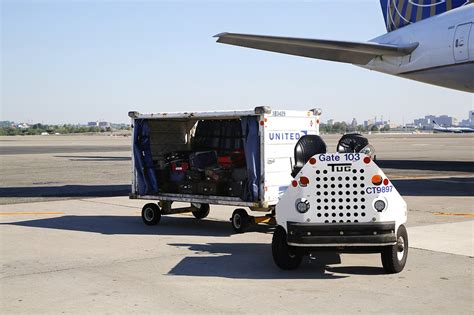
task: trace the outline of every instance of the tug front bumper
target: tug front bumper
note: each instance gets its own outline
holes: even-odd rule
[[[357,246],[365,247],[372,246],[386,246],[396,244],[395,221],[389,222],[355,223],[305,223],[287,222],[287,242],[289,245],[303,247],[320,247]]]

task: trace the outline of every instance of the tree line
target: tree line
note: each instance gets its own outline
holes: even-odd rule
[[[341,134],[349,132],[366,132],[373,131],[371,132],[382,131],[389,131],[390,127],[387,125],[380,128],[378,126],[374,125],[365,126],[363,125],[358,125],[355,127],[349,125],[345,122],[335,122],[331,125],[322,123],[320,125],[320,132],[323,133],[341,133]]]
[[[111,131],[113,130],[110,127],[105,129],[100,128],[96,126],[84,126],[68,124],[58,125],[50,125],[39,123],[32,125],[28,128],[23,128],[13,127],[9,126],[0,128],[0,135],[4,136],[23,135],[40,135],[43,133],[53,134],[57,133],[61,134],[82,133],[95,133]]]

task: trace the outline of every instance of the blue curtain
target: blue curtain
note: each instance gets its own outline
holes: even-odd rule
[[[242,117],[241,122],[243,137],[243,141],[246,160],[248,177],[247,183],[244,188],[244,192],[243,199],[246,201],[258,201],[260,177],[260,141],[259,134],[258,117],[247,116],[249,117]]]
[[[154,167],[150,145],[149,128],[147,121],[143,119],[136,119],[134,129],[134,141],[133,150],[139,195],[144,195],[156,193],[158,192],[158,185]]]

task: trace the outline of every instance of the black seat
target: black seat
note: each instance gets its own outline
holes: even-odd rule
[[[369,144],[368,139],[358,133],[350,133],[342,136],[338,143],[337,148],[337,152],[342,153],[358,153],[365,147]]]
[[[308,161],[313,155],[318,154],[326,153],[326,144],[320,136],[316,135],[305,135],[299,139],[295,146],[294,152],[295,164],[291,174],[294,178],[302,168]]]

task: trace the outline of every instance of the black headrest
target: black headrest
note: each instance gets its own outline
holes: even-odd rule
[[[342,153],[357,153],[359,152],[365,147],[369,144],[368,139],[362,136],[361,134],[357,133],[349,133],[351,134],[346,134],[342,136],[338,143],[337,148],[337,152]]]
[[[295,164],[292,173],[293,178],[308,161],[313,155],[318,154],[326,153],[326,144],[320,136],[316,135],[305,135],[299,139],[295,147],[294,152]]]

